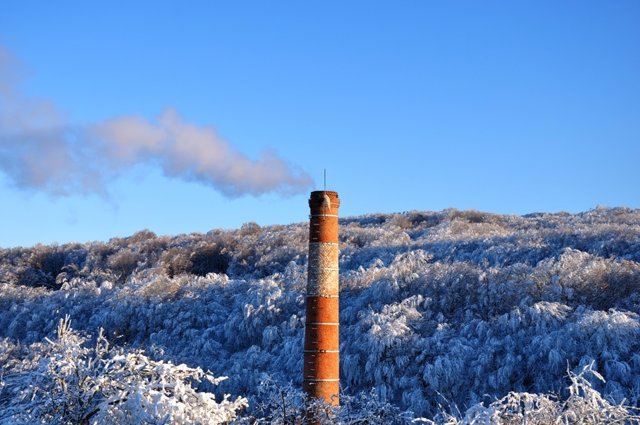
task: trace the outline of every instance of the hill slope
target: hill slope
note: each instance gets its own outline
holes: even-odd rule
[[[448,405],[464,410],[481,401],[490,402],[512,391],[562,394],[568,383],[567,370],[577,372],[590,363],[607,381],[592,380],[594,387],[612,400],[638,406],[640,401],[640,209],[596,209],[580,214],[535,214],[519,217],[458,210],[371,215],[341,219],[341,336],[342,386],[351,394],[375,388],[377,395],[403,409],[431,417]],[[70,315],[73,328],[95,334],[101,326],[111,341],[121,346],[144,349],[155,358],[207,369],[230,378],[218,385],[220,391],[247,396],[254,407],[260,399],[257,388],[268,373],[273,380],[301,385],[307,252],[307,224],[265,227],[247,223],[241,229],[161,238],[147,231],[105,243],[73,244],[0,250],[0,335],[5,365],[24,356],[24,347],[54,335],[59,318]]]

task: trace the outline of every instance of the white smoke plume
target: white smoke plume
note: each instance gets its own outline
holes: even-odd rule
[[[154,122],[138,116],[123,116],[80,129],[72,127],[53,104],[24,96],[19,90],[19,63],[0,45],[0,168],[18,188],[41,190],[53,195],[68,195],[76,193],[105,193],[108,181],[132,166],[141,163],[153,163],[160,167],[167,176],[197,181],[212,186],[226,196],[259,195],[272,192],[288,195],[304,192],[311,186],[312,180],[306,172],[290,165],[274,152],[266,151],[256,160],[250,159],[216,134],[213,128],[197,126],[186,121],[173,109],[166,109]]]

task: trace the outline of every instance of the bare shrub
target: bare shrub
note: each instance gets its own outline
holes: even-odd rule
[[[126,281],[136,268],[138,264],[138,254],[129,249],[123,249],[109,257],[108,264],[111,269],[118,275],[118,280],[122,282]]]
[[[399,227],[401,229],[410,229],[413,227],[413,223],[409,217],[405,214],[396,214],[391,217],[390,222],[391,225]]]
[[[157,237],[155,233],[147,229],[146,229],[139,231],[134,234],[128,238],[127,238],[130,243],[138,243],[146,241],[151,239],[155,239]]]
[[[161,261],[163,268],[168,276],[172,278],[181,274],[191,273],[193,265],[188,253],[185,250],[176,248],[171,248],[163,254]]]
[[[450,220],[454,220],[456,218],[464,220],[470,223],[482,223],[486,221],[488,214],[474,210],[466,210],[464,211],[452,210],[449,215]]]
[[[262,230],[261,226],[254,222],[247,222],[242,225],[240,229],[240,235],[243,236],[258,235],[262,233]]]
[[[205,244],[200,246],[191,254],[190,259],[192,266],[191,273],[201,276],[205,276],[209,273],[226,273],[229,266],[230,258],[224,249],[215,244]]]
[[[46,287],[54,289],[57,289],[55,278],[39,269],[34,267],[27,267],[17,273],[18,283],[21,285],[32,287]]]
[[[29,281],[28,286],[45,286],[54,287],[57,275],[61,272],[65,264],[65,254],[61,249],[56,246],[49,247],[41,246],[37,246],[31,254],[28,260],[29,267],[24,271],[22,280]]]

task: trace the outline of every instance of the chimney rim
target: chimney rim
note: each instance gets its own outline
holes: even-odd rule
[[[327,190],[318,190],[316,191],[312,191],[310,194],[311,197],[320,197],[326,194],[327,195],[333,195],[336,197],[338,197],[338,193],[337,191]]]

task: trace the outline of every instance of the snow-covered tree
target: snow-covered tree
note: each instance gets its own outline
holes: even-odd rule
[[[56,338],[40,346],[42,356],[33,369],[12,371],[2,377],[2,391],[0,395],[1,423],[94,424],[217,424],[228,423],[236,419],[238,411],[247,406],[247,400],[241,397],[231,400],[227,394],[218,402],[214,394],[195,390],[191,384],[205,380],[215,385],[226,378],[217,378],[199,368],[192,368],[183,364],[175,365],[170,362],[152,360],[139,350],[128,351],[110,346],[103,334],[99,334],[94,346],[87,346],[88,339],[72,329],[68,317],[59,322]]]

